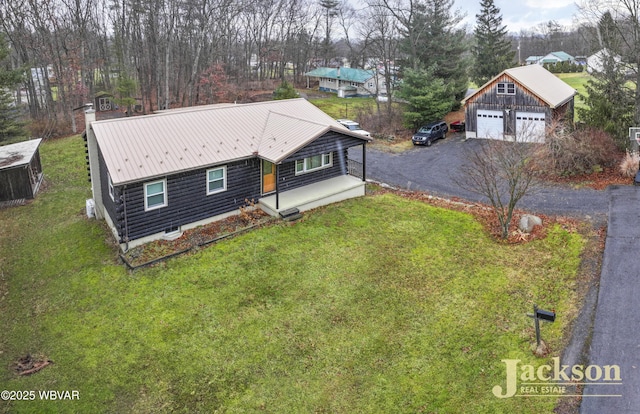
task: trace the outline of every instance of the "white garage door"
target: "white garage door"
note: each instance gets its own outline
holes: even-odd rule
[[[477,115],[477,138],[503,139],[504,126],[503,111],[478,110]]]
[[[538,142],[542,143],[544,142],[546,122],[545,121],[545,113],[517,112],[516,115],[516,140],[524,142]]]

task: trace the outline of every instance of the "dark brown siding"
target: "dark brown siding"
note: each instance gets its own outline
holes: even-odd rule
[[[21,166],[19,167],[0,170],[0,201],[7,201],[19,199],[29,199],[33,198],[33,191],[27,166]]]

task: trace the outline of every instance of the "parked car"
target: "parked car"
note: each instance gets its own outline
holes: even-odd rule
[[[421,127],[412,137],[412,141],[414,145],[423,145],[430,146],[434,141],[438,139],[445,138],[446,134],[448,130],[448,127],[445,121],[438,121],[426,125]]]
[[[370,133],[362,129],[358,123],[354,121],[346,119],[337,119],[338,122],[345,127],[353,132],[369,137]]]
[[[378,102],[388,102],[389,98],[387,94],[385,93],[379,93],[376,98]]]
[[[452,131],[459,132],[464,132],[465,130],[465,122],[463,121],[457,120],[459,121],[455,121],[450,124],[450,128]]]

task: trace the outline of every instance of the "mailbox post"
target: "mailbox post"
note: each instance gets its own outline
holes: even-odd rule
[[[555,322],[556,314],[554,310],[550,311],[539,309],[535,303],[534,305],[534,314],[527,314],[527,316],[532,317],[534,320],[536,335],[537,346],[540,346],[540,340],[541,342],[540,333],[539,321],[542,320],[550,322]]]

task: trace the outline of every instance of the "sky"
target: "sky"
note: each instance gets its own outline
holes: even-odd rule
[[[578,9],[574,0],[494,0],[495,6],[499,8],[503,19],[503,24],[506,24],[508,32],[519,32],[523,29],[533,29],[541,23],[545,23],[551,20],[558,22],[561,26],[566,27],[572,26],[574,22],[574,18],[578,15]],[[475,25],[475,17],[480,11],[480,4],[481,0],[455,0],[455,8],[467,13],[466,14],[465,22],[471,31]]]

